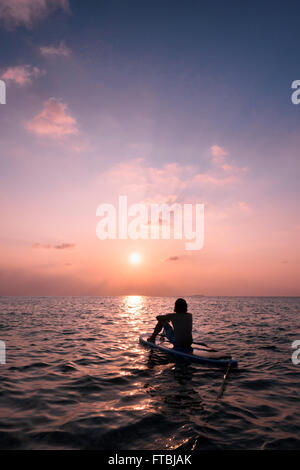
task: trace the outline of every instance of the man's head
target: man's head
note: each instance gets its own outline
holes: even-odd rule
[[[174,308],[174,312],[179,313],[186,313],[187,311],[187,303],[184,299],[180,298],[178,298],[175,303]]]

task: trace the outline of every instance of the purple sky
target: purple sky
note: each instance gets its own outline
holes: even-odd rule
[[[201,2],[154,1],[150,2],[86,2],[62,0],[2,0],[0,7],[0,75],[7,87],[7,104],[0,105],[1,171],[0,295],[192,294],[225,295],[300,295],[299,252],[300,218],[299,213],[299,135],[300,107],[291,103],[291,83],[300,77],[297,55],[300,5],[292,1],[288,7],[280,2],[252,2],[247,5],[231,1],[208,6]],[[102,202],[115,203],[119,194],[126,194],[131,202],[151,201],[205,204],[205,244],[200,252],[185,252],[183,241],[100,241],[96,236],[96,209]],[[132,252],[140,252],[141,262],[133,267],[128,260]]]

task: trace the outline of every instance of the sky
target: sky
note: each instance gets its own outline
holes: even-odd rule
[[[6,104],[0,104],[0,183],[1,187],[0,276],[0,295],[245,295],[300,296],[300,236],[299,143],[300,106],[291,103],[292,82],[300,78],[298,43],[300,20],[300,5],[295,2],[250,2],[158,1],[0,0],[0,78],[6,84]],[[184,240],[100,240],[96,234],[98,205],[105,203],[117,205],[119,195],[127,195],[129,203],[155,203],[204,204],[204,244],[202,250],[186,251]],[[139,254],[139,262],[131,263],[133,253]]]

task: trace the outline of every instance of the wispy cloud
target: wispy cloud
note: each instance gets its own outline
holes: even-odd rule
[[[60,250],[71,249],[75,247],[76,245],[73,243],[63,243],[55,245],[49,244],[45,244],[35,243],[31,246],[36,249],[42,248],[40,249],[53,249]]]
[[[225,160],[225,158],[228,154],[223,148],[218,145],[212,145],[210,149],[213,162],[216,165],[221,165]]]
[[[201,184],[219,187],[236,183],[240,181],[240,176],[247,172],[248,168],[244,167],[240,167],[236,165],[232,162],[228,162],[229,153],[223,148],[218,145],[213,145],[210,149],[210,153],[212,158],[211,162],[212,162],[211,168],[207,171],[203,173],[197,173],[194,178],[194,181]]]
[[[237,177],[233,175],[228,176],[224,177],[225,176],[216,175],[211,172],[205,172],[207,173],[202,173],[196,174],[193,180],[193,182],[198,184],[216,186],[216,187],[221,186],[229,185],[235,183],[239,181]]]
[[[13,29],[21,25],[31,28],[36,22],[46,17],[56,9],[62,9],[66,11],[70,10],[69,0],[1,0],[0,5],[0,19],[6,28]]]
[[[29,65],[21,65],[9,67],[2,71],[1,76],[2,79],[9,84],[9,83],[13,83],[19,86],[25,86],[31,84],[33,80],[38,78],[46,73],[46,71],[42,70],[37,67],[33,67]]]
[[[186,168],[174,163],[167,164],[159,168],[148,166],[144,159],[139,158],[131,160],[120,162],[101,175],[99,179],[102,185],[107,184],[110,190],[115,189],[117,194],[127,194],[129,198],[132,197],[135,201],[139,201],[145,203],[168,203],[175,202],[177,198],[176,194],[185,189],[187,183],[183,176]]]
[[[218,145],[213,145],[210,149],[212,160],[213,166],[222,170],[225,172],[236,172],[234,173],[241,172],[245,172],[249,169],[247,168],[242,168],[238,167],[232,163],[228,162],[229,153],[223,148]]]
[[[244,201],[242,201],[238,203],[238,206],[241,211],[245,214],[249,215],[253,213],[253,209],[251,208],[249,204]]]
[[[71,49],[66,46],[63,40],[56,46],[52,45],[44,46],[40,47],[39,50],[41,54],[45,57],[53,58],[61,56],[62,57],[67,57],[71,55]]]
[[[177,163],[169,163],[159,167],[148,166],[146,160],[139,158],[131,160],[123,161],[113,166],[108,170],[100,175],[99,180],[104,192],[117,195],[122,194],[126,194],[131,202],[141,202],[148,205],[154,203],[162,204],[163,203],[172,204],[178,202],[190,201],[203,196],[203,188],[208,188],[213,191],[218,191],[224,188],[229,188],[234,185],[240,183],[245,172],[245,169],[238,167],[231,162],[229,167],[223,168],[226,163],[219,164],[212,162],[210,168],[205,171],[201,172],[197,166],[187,165],[181,165]],[[225,159],[228,154],[219,147],[214,150],[214,154]]]
[[[51,98],[45,102],[42,111],[34,117],[31,121],[27,122],[26,127],[27,129],[37,135],[55,138],[60,138],[67,135],[74,135],[78,133],[77,124],[76,119],[71,116],[67,111],[67,105],[64,103],[54,98]]]

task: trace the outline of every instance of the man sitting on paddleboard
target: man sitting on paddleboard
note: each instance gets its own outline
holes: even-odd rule
[[[156,337],[163,327],[164,331],[169,341],[173,344],[176,349],[182,349],[192,351],[192,347],[191,346],[193,342],[192,333],[192,314],[187,312],[187,304],[185,300],[181,298],[176,300],[174,307],[174,312],[166,315],[160,315],[156,317],[158,321],[153,333],[147,340],[151,342],[155,342]],[[171,322],[173,326],[173,329],[168,323]]]

